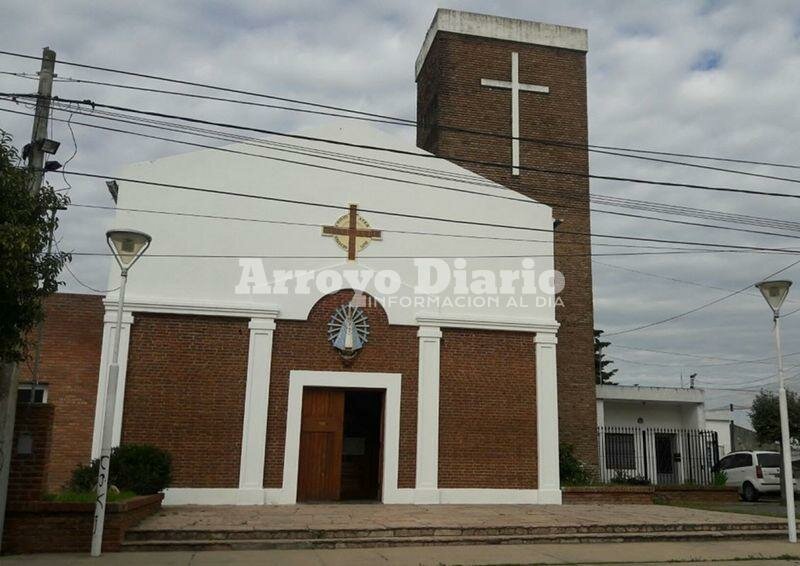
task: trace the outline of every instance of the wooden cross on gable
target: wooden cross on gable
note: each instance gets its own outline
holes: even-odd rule
[[[348,252],[348,260],[355,261],[357,251],[362,251],[372,240],[381,239],[381,231],[370,228],[369,224],[359,215],[356,204],[349,204],[349,213],[339,218],[333,226],[323,226],[322,234],[326,236],[332,236],[340,246]]]
[[[519,117],[520,113],[519,108],[519,91],[526,91],[544,94],[549,94],[549,87],[522,83],[519,82],[519,56],[517,52],[512,52],[511,81],[506,81],[490,79],[481,79],[481,85],[488,87],[510,89],[511,93],[511,115],[512,137],[512,175],[519,175],[520,155],[519,137],[520,137]]]

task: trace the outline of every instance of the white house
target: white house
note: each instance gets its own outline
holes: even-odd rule
[[[706,411],[706,429],[716,431],[719,445],[719,453],[721,457],[734,450],[733,445],[732,431],[733,419],[733,413],[729,410],[718,410]]]
[[[605,481],[619,481],[634,478],[643,478],[655,484],[693,483],[708,483],[711,479],[711,468],[719,456],[716,432],[707,429],[704,390],[697,389],[605,385],[597,385],[598,456],[600,477]]]

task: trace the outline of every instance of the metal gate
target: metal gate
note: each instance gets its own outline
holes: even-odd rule
[[[713,431],[693,429],[646,428],[634,427],[597,427],[599,481],[606,483],[677,484],[710,485],[713,481],[713,469],[719,458],[717,433]]]

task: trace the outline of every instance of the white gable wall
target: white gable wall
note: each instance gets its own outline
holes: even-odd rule
[[[278,318],[304,319],[315,302],[324,294],[313,289],[311,295],[238,295],[233,291],[242,276],[238,258],[271,255],[294,256],[331,256],[324,259],[264,259],[265,271],[300,269],[395,269],[407,285],[399,294],[410,295],[418,275],[412,259],[384,259],[379,256],[467,257],[476,255],[534,256],[537,273],[552,269],[552,209],[440,159],[428,159],[345,148],[315,143],[315,147],[435,169],[439,175],[464,175],[483,186],[381,170],[243,145],[227,146],[231,149],[400,179],[519,199],[509,200],[359,176],[259,158],[209,150],[198,151],[128,166],[120,174],[118,208],[156,210],[312,224],[316,227],[186,217],[119,210],[113,226],[138,229],[153,235],[153,245],[131,272],[126,302],[198,305],[223,305],[248,311],[278,310]],[[319,225],[331,225],[347,211],[223,195],[210,194],[125,182],[126,178],[328,204],[345,207],[354,202],[374,229],[384,230],[383,237],[360,252],[357,264],[346,261],[346,253],[329,237],[322,237]],[[526,308],[511,306],[443,309],[386,307],[392,323],[415,324],[417,315],[429,314],[492,320],[554,322],[554,307],[529,295]],[[345,139],[421,152],[417,149],[362,123],[343,126],[330,126],[314,133],[322,137]],[[397,213],[537,228],[541,231],[486,227],[407,218],[371,213],[367,209]],[[521,269],[522,258],[467,259],[467,269]],[[528,242],[394,233],[390,230],[537,240]],[[225,255],[229,258],[165,258],[156,256],[176,254]],[[117,287],[118,269],[112,265],[108,286]],[[312,142],[280,141],[308,145]]]

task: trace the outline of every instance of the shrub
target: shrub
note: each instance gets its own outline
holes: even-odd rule
[[[82,464],[76,467],[72,474],[72,478],[68,485],[69,489],[76,492],[87,492],[92,491],[95,489],[98,476],[98,468],[95,464],[96,460],[91,464]]]
[[[577,458],[574,454],[574,446],[563,443],[559,447],[559,455],[560,477],[562,485],[587,485],[592,483],[593,479],[591,472],[587,469],[586,465]]]
[[[171,482],[171,457],[166,451],[150,445],[129,444],[120,446],[112,450],[109,477],[109,484],[115,486],[123,491],[131,491],[139,495],[154,494],[169,486]],[[75,491],[91,491],[95,489],[99,468],[99,460],[95,459],[91,464],[78,466],[73,472],[69,488]]]
[[[718,471],[714,473],[712,480],[712,485],[719,487],[725,486],[727,483],[728,477],[726,472],[722,471]]]

